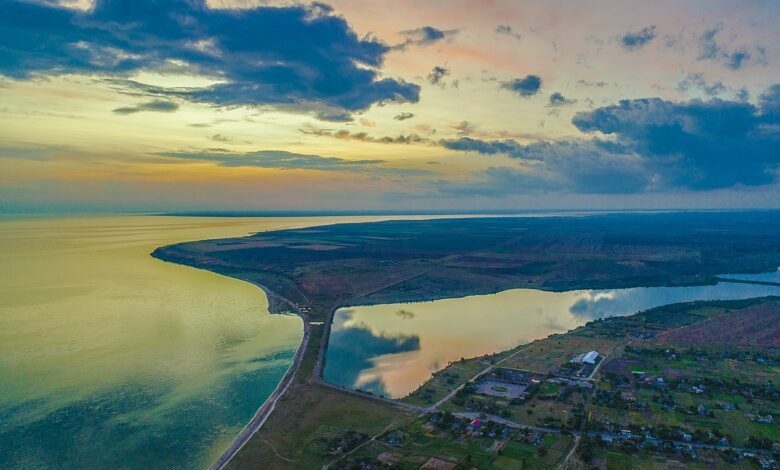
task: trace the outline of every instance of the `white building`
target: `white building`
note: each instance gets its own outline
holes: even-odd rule
[[[583,363],[591,364],[595,364],[597,357],[598,359],[599,353],[596,351],[591,351],[586,354],[585,355],[582,360]]]

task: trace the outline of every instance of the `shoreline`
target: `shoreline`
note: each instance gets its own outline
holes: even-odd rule
[[[261,289],[267,297],[269,306],[269,314],[280,314],[272,311],[282,303],[288,304],[303,321],[303,336],[290,365],[277,386],[256,411],[251,419],[233,439],[230,444],[209,467],[210,470],[221,470],[225,468],[236,454],[240,451],[257,431],[261,428],[275,408],[278,401],[286,392],[298,372],[303,357],[308,345],[311,335],[311,322],[308,316],[304,314],[289,300],[274,293],[264,285],[244,280],[249,283]]]

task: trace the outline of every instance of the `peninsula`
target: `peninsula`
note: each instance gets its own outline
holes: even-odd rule
[[[215,467],[312,468],[336,461],[348,466],[348,455],[380,439],[395,441],[388,435],[413,425],[459,393],[460,404],[473,379],[489,372],[477,362],[460,364],[474,374],[460,373],[446,394],[433,399],[430,393],[416,392],[407,400],[393,401],[332,386],[321,379],[332,315],[341,306],[438,299],[490,293],[518,287],[557,290],[651,286],[679,286],[715,283],[721,273],[755,273],[773,270],[780,264],[780,213],[773,212],[607,214],[576,217],[515,217],[475,218],[347,224],[261,233],[245,238],[200,241],[167,246],[154,251],[153,256],[163,260],[194,266],[252,282],[266,291],[272,312],[294,312],[304,317],[305,335],[292,366],[277,390]],[[572,434],[573,438],[547,445],[571,454],[584,434]],[[471,453],[455,453],[449,464],[468,467],[465,459]],[[485,415],[485,410],[458,409],[462,420],[474,413]],[[619,341],[609,347],[615,351],[627,345]],[[579,433],[587,420],[571,426]],[[685,316],[679,327],[695,323]],[[652,331],[653,336],[667,330],[662,326]],[[695,317],[702,322],[717,315]],[[514,352],[497,360],[516,357]],[[531,427],[542,432],[540,422]],[[622,338],[633,331],[621,330]]]

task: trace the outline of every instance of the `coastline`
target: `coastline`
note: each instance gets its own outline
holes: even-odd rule
[[[420,410],[420,407],[350,389],[326,382],[323,378],[325,359],[334,315],[337,309],[345,306],[387,303],[379,292],[388,288],[425,275],[441,266],[452,264],[468,256],[489,251],[517,241],[513,238],[502,243],[461,253],[453,253],[442,258],[428,261],[397,272],[394,276],[377,277],[373,284],[356,284],[363,288],[343,291],[321,290],[320,297],[311,302],[304,295],[302,303],[296,296],[300,291],[290,289],[288,296],[299,301],[290,300],[270,289],[265,281],[277,281],[272,275],[270,280],[256,275],[254,280],[247,279],[239,269],[226,269],[229,265],[219,258],[206,262],[193,254],[198,251],[180,247],[187,244],[178,244],[157,248],[152,255],[160,260],[195,267],[249,282],[264,291],[268,300],[269,312],[280,313],[296,313],[304,321],[304,335],[291,363],[275,390],[257,410],[252,418],[210,468],[215,469],[225,468],[266,424],[275,430],[274,411],[284,419],[298,419],[294,413],[290,414],[285,405],[286,400],[278,401],[287,394],[292,393],[292,399],[309,399],[307,407],[318,403],[310,398],[318,386],[341,393],[344,399],[350,396],[409,410]],[[661,281],[651,275],[643,284],[673,286],[705,285],[716,284],[720,279],[712,275],[687,275],[684,271],[673,281]],[[600,288],[635,287],[636,279],[611,278],[607,281],[596,276],[591,279],[575,281],[577,289],[594,288],[594,284]],[[417,292],[406,291],[405,296],[413,295],[416,302],[421,302],[475,295],[474,292],[463,293],[463,288],[454,288],[449,291],[439,291],[420,298]],[[533,283],[532,289],[546,291],[565,291],[573,288],[571,279],[551,279],[541,285]],[[491,284],[486,294],[506,290],[504,283]],[[309,394],[289,392],[290,387],[297,391],[299,386]],[[281,460],[290,461],[283,457],[271,445],[271,449]],[[329,400],[342,400],[331,393]],[[287,284],[279,283],[283,293]],[[268,437],[261,433],[259,439],[263,441]],[[524,284],[509,288],[525,288]],[[345,277],[342,282],[349,282],[351,278]],[[331,401],[330,406],[341,402]]]
[[[231,443],[209,467],[212,470],[221,470],[225,468],[236,454],[240,451],[257,431],[261,428],[275,408],[277,402],[284,394],[290,386],[298,371],[305,351],[311,336],[311,327],[308,318],[299,313],[304,322],[304,335],[291,364],[283,377],[272,394],[263,403],[252,418],[232,441]]]
[[[155,256],[156,250],[149,254],[160,261],[203,270],[239,281],[249,283],[264,292],[268,301],[268,308],[269,314],[280,314],[279,305],[287,304],[303,322],[303,336],[290,365],[272,393],[266,399],[257,410],[251,419],[233,439],[229,445],[208,468],[212,470],[221,470],[227,467],[231,460],[263,425],[274,410],[279,399],[284,395],[296,376],[311,336],[311,322],[308,315],[301,312],[299,308],[295,306],[293,302],[277,294],[264,285],[236,277],[226,275],[217,271],[198,267],[188,264],[172,261],[163,257]],[[332,314],[340,307],[334,307],[328,318],[332,318]],[[319,379],[321,369],[315,369]],[[321,383],[328,385],[320,378]]]
[[[311,336],[311,322],[308,315],[304,314],[290,300],[271,291],[268,287],[254,282],[243,280],[257,287],[264,292],[268,301],[268,309],[270,314],[277,312],[280,305],[287,304],[303,322],[303,337],[297,349],[292,362],[277,386],[257,410],[251,419],[234,438],[229,445],[209,467],[210,470],[223,470],[253,436],[263,425],[274,410],[279,399],[284,395],[296,376]],[[225,276],[233,279],[242,280],[231,276]]]

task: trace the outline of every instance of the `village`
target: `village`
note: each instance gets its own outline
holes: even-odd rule
[[[679,322],[691,323],[689,311],[678,317],[666,317],[661,328],[653,324],[661,315],[648,315],[600,320],[566,334],[554,336],[502,353],[453,363],[404,401],[418,404],[422,412],[406,423],[376,438],[330,454],[339,462],[361,465],[347,468],[561,468],[575,461],[587,468],[663,468],[666,462],[677,462],[680,468],[696,467],[777,469],[780,456],[780,428],[774,418],[780,416],[780,391],[775,386],[780,368],[780,352],[769,348],[683,347],[668,344],[662,332]],[[723,312],[707,311],[709,316]]]

